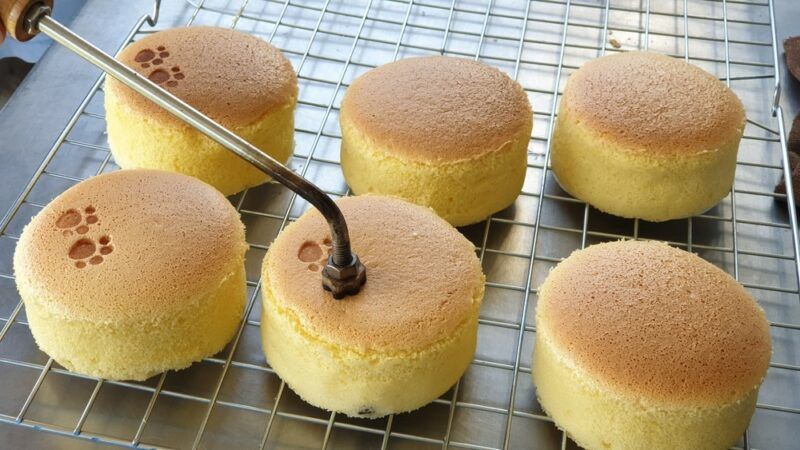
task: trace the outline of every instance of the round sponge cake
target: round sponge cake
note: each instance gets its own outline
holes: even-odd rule
[[[271,246],[263,265],[263,303],[261,327],[265,354],[271,367],[300,396],[313,405],[355,417],[373,418],[416,409],[436,399],[456,382],[470,363],[476,347],[477,321],[484,290],[484,278],[472,244],[430,210],[401,200],[377,196],[343,198],[337,202],[347,220],[353,248],[367,269],[367,282],[357,295],[335,300],[322,288],[320,271],[329,254],[330,236],[327,225],[316,209],[308,212],[282,232]]]
[[[435,56],[405,59],[378,67],[357,78],[348,89],[342,102],[340,120],[342,134],[341,163],[347,183],[355,194],[375,193],[399,197],[431,208],[456,227],[478,222],[513,203],[522,188],[527,166],[527,149],[532,127],[532,111],[526,95],[520,85],[499,70],[478,62],[459,58]]]
[[[152,34],[128,46],[118,56],[119,60],[281,162],[287,161],[293,150],[293,118],[297,95],[297,79],[290,62],[275,48],[261,39],[232,30],[212,27],[191,27],[170,29]],[[105,104],[109,143],[116,162],[121,168],[147,168],[174,171],[193,176],[215,187],[227,196],[269,180],[265,174],[158,106],[109,76],[105,89]]]
[[[754,411],[759,388],[768,368],[771,352],[769,328],[764,313],[742,286],[720,269],[690,253],[656,242],[621,241],[592,246],[572,254],[551,272],[539,291],[532,375],[542,408],[580,445],[588,449],[722,449],[732,446],[745,430]]]
[[[551,166],[560,184],[567,192],[601,210],[618,216],[656,221],[664,221],[698,214],[714,206],[730,191],[734,176],[738,146],[745,126],[744,108],[736,95],[714,76],[684,61],[653,53],[629,52],[602,57],[588,62],[570,76],[561,101],[551,149]]]
[[[243,226],[236,211],[218,191],[194,178],[169,172],[149,170],[125,170],[91,178],[65,191],[44,208],[24,229],[14,255],[14,269],[18,289],[24,302],[31,331],[39,347],[67,369],[101,378],[141,380],[169,369],[179,369],[221,350],[235,333],[244,308],[246,289],[244,266],[245,240]]]

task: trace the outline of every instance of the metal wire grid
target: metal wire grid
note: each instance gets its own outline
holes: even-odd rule
[[[437,447],[482,448],[563,448],[576,446],[555,427],[536,402],[529,376],[536,288],[551,267],[577,247],[624,237],[662,239],[700,254],[729,271],[746,286],[766,309],[772,325],[775,353],[750,430],[739,445],[743,448],[790,448],[800,420],[800,304],[798,300],[798,244],[794,217],[770,190],[785,165],[785,132],[782,118],[772,119],[772,91],[779,81],[772,3],[729,1],[676,2],[539,0],[524,2],[454,0],[334,2],[330,1],[201,0],[187,3],[180,22],[158,25],[205,24],[234,27],[272,41],[291,59],[299,75],[301,95],[297,115],[296,151],[290,165],[335,196],[348,195],[338,167],[338,101],[351,79],[369,68],[405,56],[438,53],[474,58],[500,67],[524,85],[534,105],[535,121],[525,187],[515,206],[478,225],[461,229],[475,244],[488,279],[475,360],[461,381],[438,400],[417,412],[371,421],[350,419],[314,408],[300,401],[273,373],[261,354],[258,330],[259,264],[271,240],[309,205],[279,185],[269,184],[231,198],[248,227],[248,306],[235,340],[222,352],[183,371],[164,374],[144,383],[111,382],[70,373],[35,349],[13,281],[10,258],[22,226],[54,196],[83,178],[116,169],[105,142],[102,106],[102,78],[92,87],[24,192],[0,224],[0,362],[5,379],[0,391],[0,421],[89,440],[138,447],[175,447],[414,448]],[[717,74],[742,96],[748,109],[748,125],[741,152],[734,193],[713,210],[691,219],[657,224],[613,218],[567,196],[548,175],[547,156],[559,94],[568,73],[590,58],[615,50],[622,40],[623,49],[649,49],[685,58]],[[139,20],[126,42],[153,30],[143,28],[147,18]]]

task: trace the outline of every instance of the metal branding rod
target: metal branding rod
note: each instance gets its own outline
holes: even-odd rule
[[[302,197],[319,210],[329,224],[332,240],[332,253],[322,271],[322,284],[337,300],[358,293],[366,280],[366,269],[351,249],[347,225],[341,211],[331,198],[315,185],[186,103],[80,37],[51,17],[52,0],[0,0],[0,24],[4,25],[11,36],[23,42],[41,32],[180,119],[267,174]]]

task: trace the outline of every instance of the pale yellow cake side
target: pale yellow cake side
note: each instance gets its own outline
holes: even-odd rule
[[[109,143],[116,162],[121,168],[145,168],[167,170],[193,176],[213,186],[227,196],[268,181],[270,177],[201,133],[185,125],[177,126],[171,123],[165,123],[127,107],[116,99],[113,90],[107,90],[105,104]],[[294,110],[296,97],[291,102],[246,126],[230,127],[233,132],[282,163],[287,162],[293,151]]]
[[[454,226],[463,226],[478,222],[511,205],[519,194],[526,175],[527,150],[531,131],[530,127],[523,128],[500,148],[469,159],[436,164],[408,159],[382,147],[383,143],[372,140],[351,123],[344,113],[341,118],[342,137],[341,162],[343,173],[352,192],[358,195],[372,193],[398,197],[414,203],[432,208],[438,215]]]
[[[18,288],[24,301],[31,330],[37,344],[41,349],[68,370],[105,379],[142,381],[164,371],[182,369],[203,358],[221,351],[234,335],[241,319],[246,298],[246,284],[243,260],[235,263],[229,276],[205,296],[191,299],[178,314],[153,320],[122,320],[115,322],[101,322],[70,318],[50,311],[43,304],[41,296],[46,294],[39,292],[26,284],[24,279],[18,279]]]
[[[731,447],[741,436],[754,412],[758,391],[757,386],[740,400],[713,407],[672,406],[624,397],[601,387],[594,383],[578,368],[573,365],[553,347],[547,336],[547,330],[537,319],[537,327],[532,376],[539,402],[548,415],[557,423],[568,424],[570,437],[582,447],[590,450],[621,449],[677,450],[719,450]]]
[[[561,187],[573,196],[586,202],[600,210],[618,216],[658,222],[686,217],[702,213],[715,205],[729,193],[733,182],[738,148],[742,133],[741,129],[720,147],[695,154],[680,155],[666,154],[628,147],[605,137],[584,126],[581,121],[572,119],[568,110],[561,105],[551,147],[551,166]]]
[[[263,347],[270,365],[292,390],[307,402],[324,409],[343,413],[350,417],[375,418],[391,414],[416,410],[443,394],[455,384],[470,364],[476,348],[479,308],[484,290],[473,301],[473,314],[450,335],[427,348],[414,352],[402,352],[364,351],[324,341],[308,332],[292,312],[279,306],[269,286],[269,280],[265,271],[261,323]]]

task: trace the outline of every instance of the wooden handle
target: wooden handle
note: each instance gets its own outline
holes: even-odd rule
[[[53,4],[53,0],[0,0],[0,21],[11,37],[21,42],[31,39],[34,36],[30,34],[25,30],[24,20],[30,8],[36,5],[44,5],[52,8]]]

